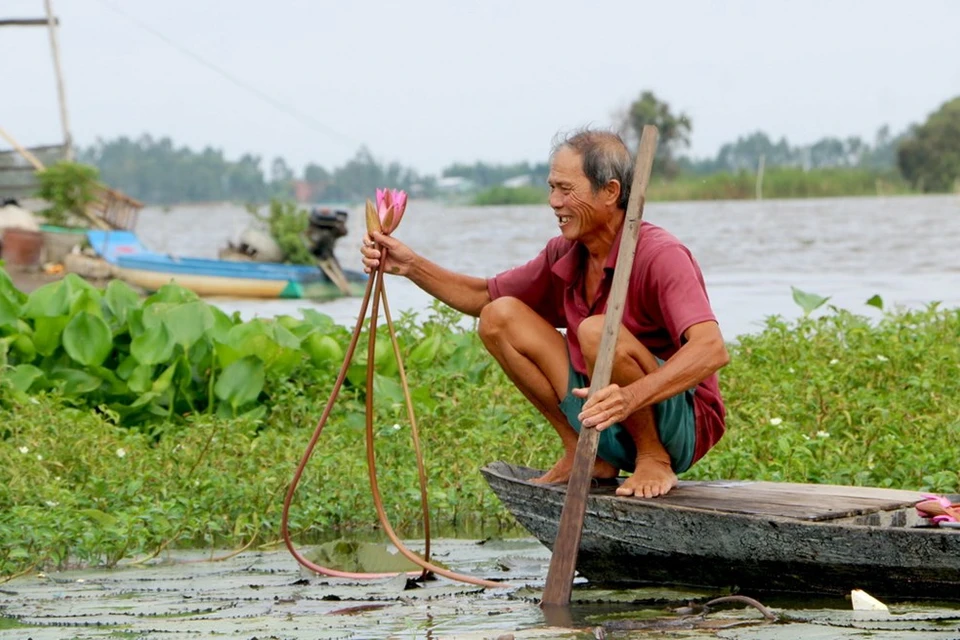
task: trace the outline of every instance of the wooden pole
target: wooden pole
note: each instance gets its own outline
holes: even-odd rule
[[[761,154],[759,159],[757,176],[755,188],[757,200],[762,200],[762,187],[764,171],[765,161],[765,154]]]
[[[73,147],[67,113],[65,93],[57,34],[57,21],[52,12],[51,0],[44,0],[51,46],[56,77],[61,120],[64,139],[65,159],[69,161],[73,160]]]
[[[40,18],[36,19],[0,19],[0,27],[11,26],[37,26],[48,27],[50,22],[48,18]],[[58,20],[54,17],[54,24],[59,24]]]
[[[0,126],[0,136],[5,140],[25,159],[33,166],[36,171],[42,171],[46,168],[39,159],[32,153],[21,145],[7,132]]]
[[[644,203],[657,144],[658,132],[656,126],[646,125],[642,131],[630,195],[610,293],[608,299],[598,357],[589,389],[588,397],[610,384],[616,343],[619,334],[626,294],[638,241]],[[570,480],[567,487],[566,496],[551,559],[541,605],[545,608],[569,606],[578,552],[582,535],[583,521],[598,446],[599,434],[595,428],[581,428]]]

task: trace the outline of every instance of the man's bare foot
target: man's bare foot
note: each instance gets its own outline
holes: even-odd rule
[[[621,486],[617,488],[616,494],[623,496],[633,496],[649,498],[666,495],[678,482],[676,474],[671,469],[669,458],[665,460],[652,456],[645,456],[637,458],[635,470],[632,475],[625,479]]]
[[[566,454],[549,470],[541,477],[533,479],[532,482],[545,484],[562,483],[567,483],[572,473],[574,457],[574,453],[571,452]],[[619,474],[619,469],[604,460],[597,458],[595,462],[592,477],[602,479],[616,478]]]

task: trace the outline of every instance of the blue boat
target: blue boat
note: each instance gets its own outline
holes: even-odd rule
[[[362,295],[367,277],[360,272],[344,271],[328,275],[318,266],[177,257],[150,251],[142,244],[134,233],[126,231],[90,231],[86,233],[91,246],[102,258],[115,267],[117,276],[129,284],[150,291],[155,291],[164,285],[173,282],[204,297],[259,298],[306,298],[320,300],[332,299],[350,295]],[[338,286],[333,277],[340,281]]]

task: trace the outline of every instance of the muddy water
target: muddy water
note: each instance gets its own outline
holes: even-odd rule
[[[24,576],[0,585],[0,639],[125,638],[152,639],[228,637],[298,639],[367,638],[661,638],[765,640],[851,638],[924,640],[959,637],[960,610],[932,606],[892,605],[892,613],[851,611],[843,600],[804,603],[805,608],[776,601],[765,602],[779,618],[779,623],[766,622],[758,610],[744,604],[724,605],[706,613],[686,610],[691,601],[703,603],[720,594],[667,588],[614,591],[577,587],[570,611],[561,617],[547,616],[537,605],[549,561],[549,552],[533,539],[494,541],[434,540],[433,557],[457,571],[504,582],[505,589],[487,590],[438,579],[412,589],[405,577],[361,582],[324,578],[302,572],[286,550],[243,554],[221,561],[207,561],[208,555],[181,553],[142,565],[129,565],[111,570],[81,570]]]
[[[777,314],[794,318],[800,311],[791,299],[791,286],[830,297],[830,303],[870,316],[878,313],[863,303],[876,293],[889,305],[918,306],[937,299],[949,306],[960,306],[960,195],[915,197],[664,203],[648,203],[644,218],[669,229],[691,248],[703,269],[715,310],[727,338],[758,330],[767,316]],[[533,257],[557,230],[552,212],[545,206],[501,207],[467,207],[415,202],[410,205],[397,236],[436,262],[454,270],[487,277]],[[144,210],[137,230],[149,247],[178,255],[216,256],[217,249],[236,237],[251,219],[242,207],[230,205]],[[342,300],[321,304],[298,301],[256,301],[222,300],[217,303],[229,310],[240,310],[245,316],[287,314],[307,305],[319,309],[343,323],[352,325],[359,307],[358,300]],[[392,309],[424,309],[430,305],[429,297],[401,278],[388,282]],[[339,242],[337,254],[345,268],[358,268],[362,218],[358,209],[351,211],[350,234]]]

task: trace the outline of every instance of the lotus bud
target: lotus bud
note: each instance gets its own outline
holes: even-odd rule
[[[407,199],[407,195],[403,190],[387,189],[377,189],[377,214],[384,234],[389,234],[396,229],[400,222],[405,210]]]
[[[382,232],[382,229],[378,212],[376,207],[370,199],[367,199],[366,204],[366,219],[367,233],[372,236],[373,232]]]

